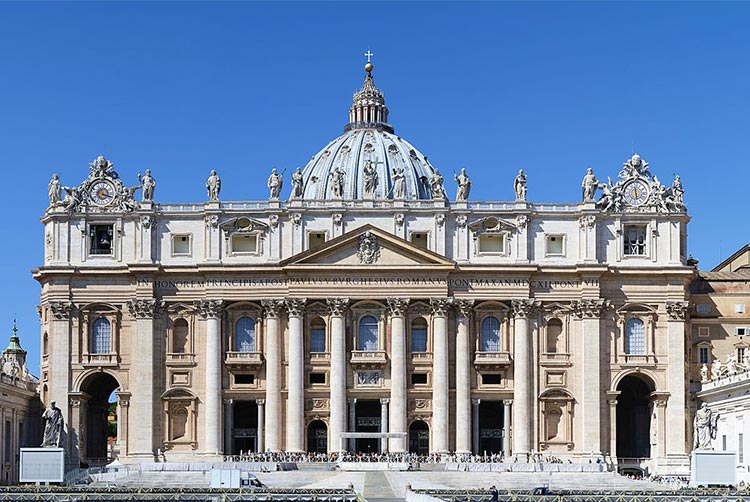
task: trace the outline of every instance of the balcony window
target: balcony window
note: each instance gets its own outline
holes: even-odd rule
[[[481,324],[481,352],[500,352],[500,322],[495,316],[489,316],[484,319]]]
[[[93,323],[92,344],[92,354],[109,354],[111,351],[111,327],[110,323],[107,319],[99,318]]]
[[[324,320],[318,318],[313,320],[310,326],[310,352],[321,353],[326,352],[326,332]]]
[[[359,324],[357,350],[364,351],[378,351],[378,322],[376,318],[372,316],[365,316],[360,319]]]
[[[255,324],[254,320],[248,317],[242,317],[237,321],[235,329],[235,350],[238,352],[256,352],[255,328]]]
[[[562,322],[558,319],[551,319],[547,324],[547,353],[556,353],[560,351],[560,346],[562,331]]]
[[[625,353],[632,355],[641,355],[645,354],[645,329],[643,321],[636,318],[632,318],[626,322],[625,345]]]
[[[188,325],[186,319],[179,319],[174,322],[173,333],[173,340],[172,353],[183,353],[187,352],[188,330]]]
[[[413,321],[411,327],[411,351],[414,353],[420,353],[427,352],[427,322],[422,318],[418,318]]]

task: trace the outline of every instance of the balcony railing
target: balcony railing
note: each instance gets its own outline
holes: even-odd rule
[[[118,358],[116,353],[93,353],[95,354],[88,353],[83,354],[83,363],[84,367],[108,367],[117,366],[118,362]]]
[[[494,367],[499,366],[506,366],[510,364],[510,354],[507,352],[495,352],[475,351],[474,366]]]
[[[620,357],[621,364],[629,366],[651,366],[656,365],[657,361],[655,355],[651,354],[622,354]]]
[[[261,352],[243,352],[229,351],[226,353],[225,364],[229,366],[243,366],[252,365],[257,366],[263,364],[263,357]]]
[[[558,353],[546,352],[541,354],[540,363],[553,366],[558,365],[565,365],[570,364],[570,354],[566,353]]]
[[[412,352],[411,354],[413,363],[418,364],[432,363],[433,357],[433,352]]]
[[[379,366],[385,364],[387,361],[386,351],[365,351],[357,350],[351,352],[351,357],[350,361],[352,365],[359,366]]]
[[[190,353],[167,353],[166,357],[166,361],[167,365],[176,366],[180,366],[195,365],[195,358],[194,354]]]
[[[330,353],[328,352],[310,352],[309,355],[310,360],[312,363],[319,362],[326,362],[330,361]]]

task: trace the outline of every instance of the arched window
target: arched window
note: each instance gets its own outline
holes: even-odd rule
[[[645,333],[644,324],[642,320],[635,318],[631,318],[626,322],[625,345],[625,354],[635,354],[633,355],[645,354]]]
[[[427,322],[421,317],[414,320],[411,325],[411,352],[416,353],[420,353],[427,352]]]
[[[256,352],[255,321],[248,317],[242,317],[237,321],[235,329],[235,351],[242,352]]]
[[[102,318],[100,318],[95,320],[93,324],[92,349],[92,354],[107,354],[111,352],[111,326],[109,320]]]
[[[481,328],[481,351],[486,352],[500,352],[500,321],[495,317],[491,316],[486,318],[482,321]]]
[[[180,406],[173,410],[171,415],[172,423],[172,433],[170,438],[172,441],[182,439],[187,435],[188,415],[188,410],[184,407]]]
[[[378,322],[376,318],[372,316],[365,316],[360,319],[358,337],[357,350],[364,351],[378,351]]]
[[[172,349],[173,353],[184,353],[187,351],[188,331],[188,322],[184,319],[179,319],[174,322],[173,331],[173,344]]]
[[[48,354],[48,334],[46,331],[43,336],[43,354],[46,355]]]
[[[310,351],[312,352],[321,353],[326,352],[326,327],[324,321],[320,318],[315,318],[310,325]]]
[[[550,319],[547,324],[547,353],[555,353],[559,352],[562,347],[560,345],[561,341],[562,329],[562,322],[558,319]]]

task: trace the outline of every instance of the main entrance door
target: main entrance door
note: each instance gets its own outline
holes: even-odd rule
[[[233,423],[232,438],[233,442],[231,451],[233,455],[238,455],[249,452],[257,452],[258,438],[257,422],[258,410],[257,405],[255,401],[235,401],[233,403]]]
[[[427,423],[421,420],[416,420],[409,426],[409,452],[420,455],[429,455],[429,429]]]
[[[327,444],[328,440],[327,435],[327,426],[322,420],[314,420],[308,425],[307,451],[313,453],[327,453]]]
[[[616,442],[618,459],[650,458],[651,454],[650,448],[651,412],[649,395],[654,389],[642,379],[636,376],[626,376],[618,385],[617,389],[621,394],[617,397],[616,420]]]
[[[380,432],[381,420],[380,416],[381,406],[379,400],[357,400],[356,407],[356,432]],[[380,450],[380,438],[356,438],[356,452],[361,453],[378,453]]]
[[[479,450],[476,454],[490,454],[502,452],[503,409],[502,401],[490,401],[482,399],[479,405]]]

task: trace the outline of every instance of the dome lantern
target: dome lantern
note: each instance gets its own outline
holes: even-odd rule
[[[343,131],[347,132],[353,129],[372,128],[393,133],[393,127],[387,123],[388,117],[388,109],[385,105],[384,93],[376,88],[372,75],[373,65],[370,61],[372,54],[369,50],[364,54],[369,59],[365,67],[366,73],[365,80],[360,90],[354,93],[352,106],[349,111],[349,122]]]

